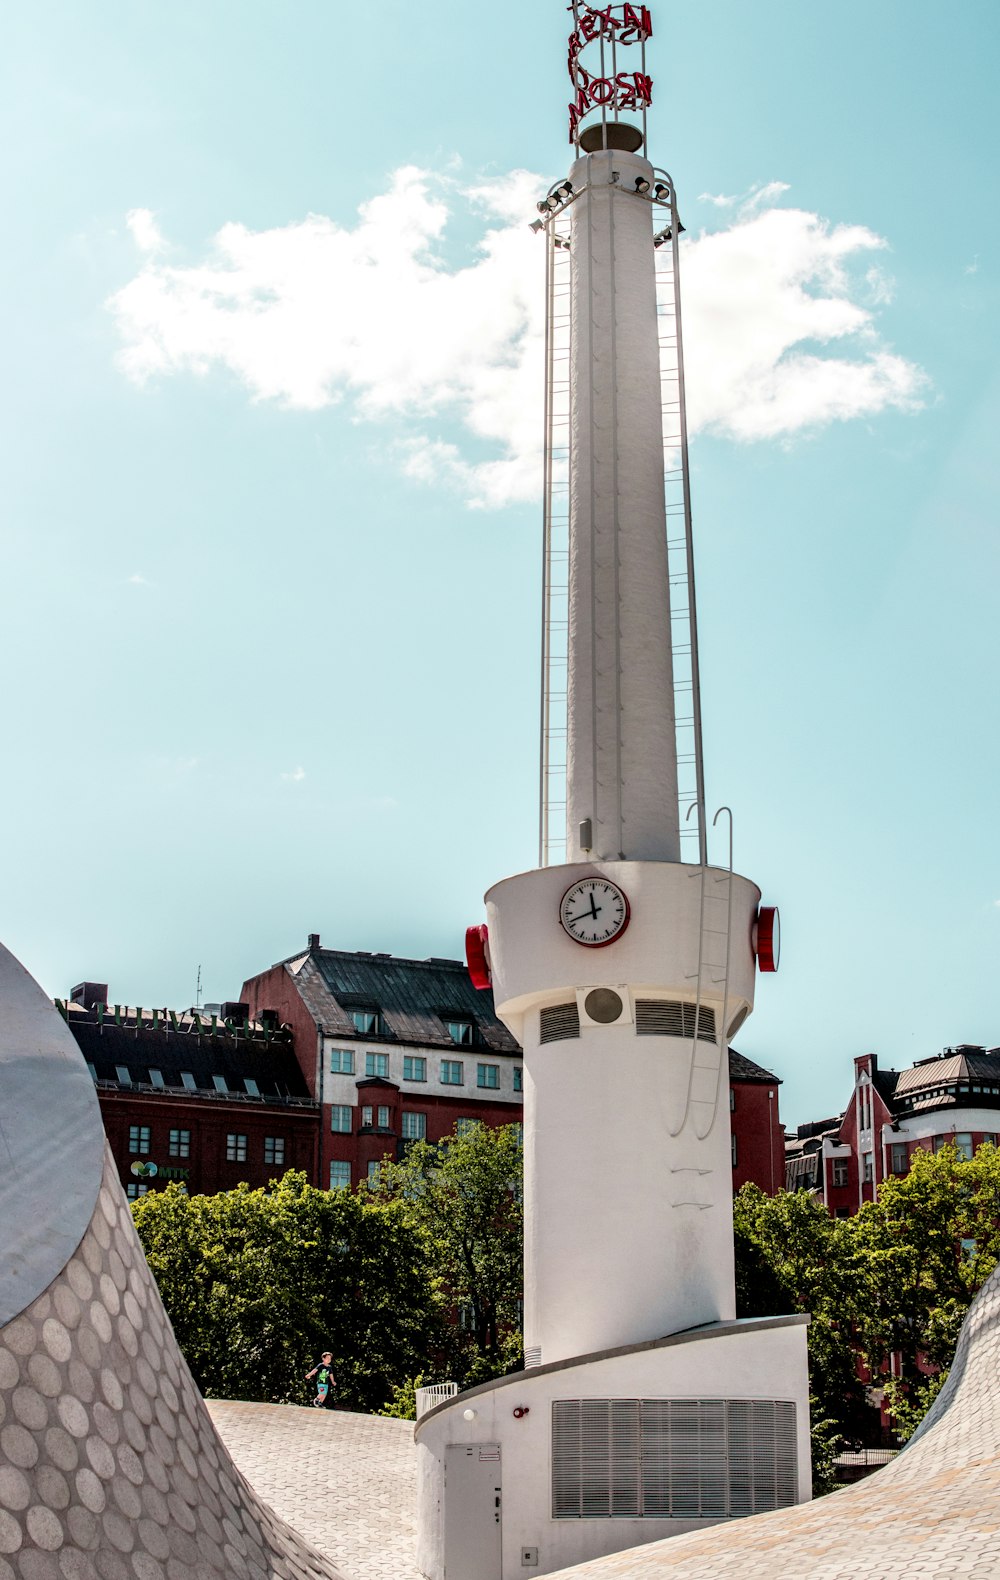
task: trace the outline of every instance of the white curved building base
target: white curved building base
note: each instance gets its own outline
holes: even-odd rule
[[[733,1516],[803,1501],[811,1496],[806,1316],[717,1323],[649,1343],[540,1367],[473,1389],[436,1408],[418,1422],[418,1569],[432,1580],[520,1580],[670,1536],[705,1529]],[[770,1423],[779,1422],[776,1451],[769,1454]],[[668,1505],[679,1511],[669,1518],[655,1512]],[[466,1567],[478,1553],[481,1570]]]

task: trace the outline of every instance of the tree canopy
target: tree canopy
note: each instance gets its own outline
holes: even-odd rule
[[[183,1353],[205,1394],[251,1400],[305,1402],[311,1395],[303,1376],[325,1349],[333,1353],[338,1402],[356,1410],[377,1410],[400,1384],[428,1365],[428,1356],[445,1345],[445,1312],[424,1247],[400,1203],[312,1188],[303,1174],[292,1172],[265,1189],[238,1188],[212,1196],[189,1196],[177,1185],[142,1197],[132,1207],[137,1229]]]
[[[377,1189],[380,1199],[399,1205],[409,1223],[420,1236],[446,1299],[467,1319],[456,1335],[451,1361],[456,1379],[468,1385],[514,1369],[522,1364],[520,1305],[523,1282],[523,1243],[521,1193],[522,1161],[518,1126],[491,1127],[477,1124],[435,1146],[417,1142],[402,1161],[383,1164]]]

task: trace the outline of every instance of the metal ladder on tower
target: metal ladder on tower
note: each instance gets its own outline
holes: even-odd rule
[[[707,1138],[715,1122],[728,1064],[729,983],[731,960],[733,887],[732,813],[728,807],[721,807],[713,820],[713,828],[724,811],[729,819],[729,845],[728,866],[723,870],[704,863],[690,876],[700,884],[698,965],[691,1031],[692,1046],[684,1124],[690,1124],[698,1140]],[[705,1001],[722,1002],[721,1015]]]
[[[703,864],[707,858],[697,630],[679,271],[679,236],[681,229],[672,179],[659,169],[653,195],[655,279],[660,356],[665,498],[678,785],[678,811],[682,859]]]
[[[569,509],[571,358],[570,288],[571,253],[565,221],[561,234],[552,218],[546,224],[545,456],[542,588],[542,703],[540,727],[540,801],[539,866],[545,866],[565,859],[566,758],[567,742]]]

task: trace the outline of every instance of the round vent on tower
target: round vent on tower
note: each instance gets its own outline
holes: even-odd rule
[[[589,992],[584,1001],[584,1006],[587,1016],[593,1021],[599,1024],[612,1024],[621,1017],[623,1010],[623,1001],[617,992],[607,988],[598,988]]]

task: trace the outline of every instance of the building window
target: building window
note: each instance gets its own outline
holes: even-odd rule
[[[247,1157],[247,1138],[246,1134],[228,1133],[226,1140],[226,1160],[233,1162],[245,1162]]]
[[[377,1117],[378,1127],[384,1129],[388,1129],[390,1121],[390,1111],[388,1106],[380,1105],[377,1111]]]
[[[332,1105],[331,1110],[331,1131],[339,1133],[352,1133],[352,1107],[348,1105]]]
[[[496,1090],[500,1088],[500,1069],[498,1065],[486,1064],[478,1064],[477,1069],[477,1086],[481,1088]]]
[[[972,1159],[973,1155],[973,1145],[971,1133],[957,1133],[954,1137],[954,1142],[959,1159],[968,1161]]]
[[[832,1167],[832,1184],[834,1188],[842,1188],[847,1186],[848,1182],[848,1159],[834,1159]]]
[[[471,1303],[463,1303],[458,1308],[458,1320],[459,1328],[463,1331],[476,1332],[475,1311]]]
[[[368,1052],[366,1056],[366,1077],[372,1077],[389,1078],[389,1058],[387,1054]]]
[[[862,1154],[863,1174],[863,1182],[867,1184],[874,1182],[874,1157],[872,1152],[869,1151]]]
[[[448,1033],[454,1043],[460,1046],[471,1046],[473,1041],[473,1025],[472,1020],[453,1020],[446,1022]]]
[[[730,1084],[729,1095],[729,1105],[731,1113],[735,1111],[736,1101],[735,1090]]]
[[[983,1133],[982,1138],[981,1145],[988,1145],[997,1146],[997,1135],[994,1133]]]
[[[285,1162],[285,1138],[273,1137],[264,1137],[264,1161],[266,1165],[273,1165],[282,1166]]]
[[[255,1097],[260,1095],[258,1084],[254,1079],[248,1077],[244,1077],[244,1086],[248,1095]]]
[[[349,1189],[351,1184],[351,1166],[348,1161],[332,1160],[330,1164],[329,1190]]]
[[[165,1085],[162,1072],[158,1069],[150,1068],[149,1075],[150,1084],[155,1088],[162,1089]]]
[[[426,1114],[421,1112],[406,1111],[402,1112],[402,1138],[406,1140],[423,1140],[426,1136]]]
[[[191,1071],[181,1071],[180,1074],[182,1083],[185,1089],[189,1091],[194,1091],[198,1090],[196,1078]]]
[[[97,1083],[98,1077],[95,1065],[91,1062],[87,1060],[87,1067],[93,1081]]]
[[[467,1135],[482,1122],[473,1117],[458,1117],[455,1122],[455,1131],[456,1135],[461,1136]]]
[[[731,1133],[731,1164],[734,1169],[737,1165],[737,1138],[735,1133]]]
[[[150,1126],[133,1125],[129,1126],[129,1152],[133,1155],[148,1155],[150,1151],[151,1137],[151,1130]]]
[[[169,1133],[169,1156],[179,1158],[188,1158],[190,1154],[190,1144],[191,1132],[187,1129],[171,1129]]]
[[[442,1060],[440,1071],[440,1080],[442,1084],[457,1085],[464,1084],[463,1067],[463,1061]]]
[[[950,1138],[946,1136],[942,1135],[933,1137],[933,1150],[935,1154],[942,1151],[947,1144]]]
[[[126,1195],[129,1200],[134,1200],[144,1195],[148,1192],[148,1187],[145,1183],[129,1182],[126,1187]]]
[[[413,1056],[405,1056],[404,1061],[404,1080],[426,1082],[427,1061],[425,1057]]]
[[[378,1035],[380,1031],[380,1018],[378,1010],[366,1009],[351,1010],[351,1017],[356,1031],[361,1035]]]
[[[373,1121],[373,1107],[367,1105],[362,1107],[361,1114],[362,1127],[372,1127]]]
[[[331,1074],[341,1073],[354,1075],[355,1071],[355,1056],[353,1050],[339,1049],[331,1049],[329,1056],[329,1068]]]
[[[515,1133],[516,1144],[519,1149],[523,1148],[523,1124],[520,1122],[515,1122],[512,1127]]]
[[[904,1144],[893,1144],[891,1148],[891,1169],[894,1174],[906,1174],[908,1170],[908,1146]]]
[[[374,1160],[370,1160],[367,1166],[367,1177],[370,1188],[378,1185],[380,1173],[380,1163]]]
[[[513,1077],[513,1090],[516,1094],[523,1091],[523,1067],[519,1066],[514,1066],[512,1071]]]
[[[132,1082],[130,1070],[124,1066],[116,1066],[116,1078],[120,1086],[130,1086]]]
[[[218,1092],[226,1095],[229,1091],[225,1075],[214,1074],[212,1078],[214,1089]]]

